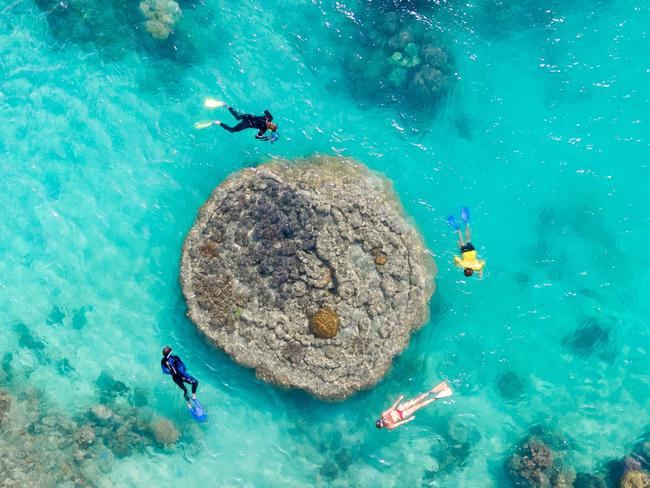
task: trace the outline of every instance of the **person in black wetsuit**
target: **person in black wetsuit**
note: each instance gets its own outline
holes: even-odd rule
[[[255,139],[274,142],[278,137],[277,135],[278,125],[272,122],[273,117],[268,110],[264,110],[264,116],[257,116],[249,114],[241,114],[228,105],[228,109],[235,119],[240,121],[236,126],[232,127],[218,120],[214,120],[213,124],[221,126],[224,129],[232,133],[241,131],[246,129],[253,128],[258,130],[258,132],[255,136]],[[269,136],[265,135],[268,129],[273,133]]]
[[[187,389],[184,384],[185,383],[191,384],[192,388],[192,399],[196,400],[196,392],[198,385],[198,380],[190,375],[186,371],[186,367],[182,360],[176,355],[171,355],[172,349],[167,345],[162,351],[163,357],[161,361],[162,373],[171,375],[174,382],[183,390],[185,400],[189,403],[190,398]]]

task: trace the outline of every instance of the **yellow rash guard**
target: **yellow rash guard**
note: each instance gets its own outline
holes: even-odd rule
[[[482,270],[485,265],[485,260],[481,260],[477,259],[477,253],[475,250],[461,252],[461,256],[454,256],[454,264],[460,268],[464,269],[468,268],[478,272]]]

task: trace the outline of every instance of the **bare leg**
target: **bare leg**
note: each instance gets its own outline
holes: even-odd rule
[[[471,232],[469,223],[467,223],[466,226],[466,240],[467,242],[471,242]]]
[[[418,410],[422,408],[435,401],[436,401],[436,398],[430,398],[426,400],[419,402],[414,405],[403,411],[403,417],[405,418],[409,417],[415,413]]]
[[[458,234],[458,239],[459,247],[462,247],[464,244],[461,230],[459,229],[457,230]]]
[[[429,396],[429,392],[420,395],[403,403],[399,405],[400,410],[405,411],[410,409],[415,405],[422,401],[428,396]]]

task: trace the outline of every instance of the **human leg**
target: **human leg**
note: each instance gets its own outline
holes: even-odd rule
[[[403,418],[406,418],[411,416],[418,410],[431,403],[435,401],[437,399],[434,397],[428,399],[414,404],[405,410],[403,412]]]
[[[458,241],[459,247],[462,247],[464,244],[462,233],[460,229],[461,228],[457,229],[458,237]]]
[[[400,406],[402,410],[408,409],[424,400],[428,395],[429,397],[429,392],[427,392],[405,402]]]
[[[241,120],[243,119],[243,115],[239,114],[235,109],[229,106],[228,107],[229,112],[233,115],[233,117],[237,120]]]
[[[190,384],[191,386],[192,395],[195,395],[197,390],[198,384],[198,380],[195,378],[189,375],[185,375],[183,379],[186,383]]]
[[[466,224],[465,235],[466,233],[466,240],[467,242],[471,242],[471,234],[470,225],[468,221]]]
[[[233,127],[226,125],[228,124],[220,123],[219,125],[226,130],[232,133],[241,131],[246,129],[250,127],[250,124],[245,120],[242,121],[235,126]]]
[[[174,382],[177,386],[182,389],[184,394],[184,398],[187,400],[189,399],[189,395],[187,390],[184,384],[183,383],[183,378],[177,376],[173,376],[172,378]]]

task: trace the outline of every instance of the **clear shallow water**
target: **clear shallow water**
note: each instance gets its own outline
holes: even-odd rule
[[[446,98],[436,106],[359,98],[342,61],[366,23],[378,20],[379,5],[297,3],[278,1],[265,4],[208,1],[193,8],[186,3],[175,43],[154,44],[141,32],[108,22],[101,36],[81,36],[59,28],[29,0],[0,6],[0,109],[1,307],[6,331],[0,339],[4,351],[13,352],[10,394],[31,386],[44,389],[46,409],[80,414],[99,401],[96,381],[102,370],[145,393],[152,410],[175,421],[182,438],[175,453],[151,450],[112,461],[112,468],[88,474],[99,485],[145,486],[160,479],[221,486],[303,486],[310,483],[368,486],[493,486],[503,484],[501,464],[514,444],[535,424],[553,425],[574,442],[568,461],[577,471],[590,471],[626,453],[648,426],[648,259],[643,250],[650,236],[645,184],[648,180],[649,63],[644,56],[650,10],[641,2],[520,2],[499,9],[488,2],[415,6],[422,23],[439,32],[453,59],[457,79]],[[392,178],[406,208],[422,231],[439,267],[431,319],[380,385],[341,404],[322,404],[299,393],[274,390],[205,344],[186,318],[177,278],[181,241],[211,189],[232,171],[277,157],[300,157],[318,152],[352,156]],[[280,122],[283,139],[276,145],[256,144],[251,135],[192,130],[193,122],[211,117],[200,105],[206,94],[223,98],[249,112],[268,107]],[[417,394],[443,377],[450,379],[456,391],[453,401],[424,410],[415,422],[395,433],[377,432],[371,420],[400,393]],[[450,263],[456,244],[443,218],[465,203],[472,208],[475,242],[489,263],[485,280],[465,282]],[[176,387],[159,375],[159,349],[170,342],[200,380],[200,394],[212,418],[199,427],[188,418]],[[498,377],[514,371],[524,384],[522,396],[511,401],[499,394]],[[457,456],[439,475],[426,476],[444,461],[436,450],[442,439]],[[343,450],[333,468],[325,463]]]

